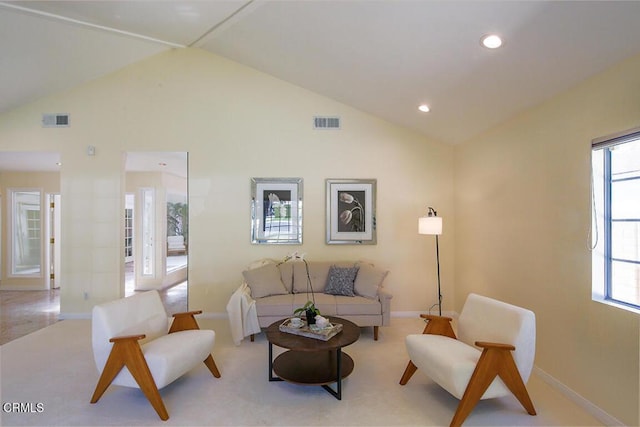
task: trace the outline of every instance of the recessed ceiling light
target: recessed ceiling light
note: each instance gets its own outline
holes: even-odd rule
[[[495,49],[500,47],[503,43],[502,39],[497,35],[493,34],[486,34],[488,35],[484,35],[481,39],[481,42],[482,46],[483,46],[490,49]]]
[[[419,111],[424,112],[426,112],[425,113],[430,111],[430,107],[428,105],[424,104],[423,104],[418,107]]]

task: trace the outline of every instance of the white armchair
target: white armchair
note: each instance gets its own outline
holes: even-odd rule
[[[530,415],[537,415],[525,386],[532,370],[535,353],[535,314],[529,310],[475,294],[469,294],[458,320],[458,338],[450,325],[452,318],[428,315],[420,315],[428,321],[423,334],[410,335],[406,337],[406,346],[410,360],[400,381],[400,385],[405,385],[418,368],[460,401],[450,426],[461,426],[479,400],[504,396],[513,393]]]
[[[167,236],[167,255],[182,254],[186,254],[188,250],[187,245],[185,241],[184,236],[181,235],[177,236]]]
[[[199,364],[204,362],[214,376],[219,378],[220,374],[211,355],[215,339],[215,332],[211,330],[200,330],[194,316],[201,311],[175,314],[170,330],[168,326],[168,318],[159,295],[157,291],[147,291],[136,295],[95,306],[92,313],[92,341],[95,363],[101,375],[90,403],[96,403],[111,384],[141,389],[162,420],[167,420],[169,416],[158,390],[169,384]]]

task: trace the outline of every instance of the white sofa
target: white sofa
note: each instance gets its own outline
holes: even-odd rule
[[[293,315],[294,310],[301,307],[310,299],[315,299],[315,305],[323,316],[335,316],[347,319],[362,327],[373,327],[374,340],[378,340],[378,327],[390,325],[390,303],[392,296],[383,289],[383,284],[388,272],[369,263],[363,262],[297,261],[280,263],[273,261],[261,261],[243,272],[243,277],[251,292],[251,296],[255,301],[255,306],[260,327],[264,328],[276,321]],[[307,266],[314,297],[307,293]]]

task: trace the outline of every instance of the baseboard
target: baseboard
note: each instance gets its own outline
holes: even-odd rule
[[[0,285],[0,291],[38,291],[53,290],[50,288],[45,286],[35,285]]]
[[[88,319],[90,320],[92,316],[91,313],[60,313],[58,319],[61,320],[84,320]],[[218,313],[203,313],[197,316],[198,317],[206,319],[228,319],[227,313],[220,312]]]
[[[63,313],[61,312],[58,317],[59,320],[82,320],[91,319],[91,313]]]
[[[427,314],[438,315],[437,311],[429,313],[428,309],[423,311],[391,311],[390,316],[397,318],[419,318],[421,314]],[[457,318],[457,313],[450,311],[443,311],[442,315],[448,317]]]
[[[400,318],[420,318],[420,315],[423,314],[428,313],[428,309],[424,311],[392,311],[390,314],[391,317]],[[200,315],[200,317],[210,319],[224,319],[228,318],[228,314],[225,312],[205,312]],[[456,318],[458,313],[452,312],[445,311],[447,312],[443,312],[443,316],[446,316]],[[430,314],[436,314],[435,312]]]
[[[200,315],[198,315],[198,317],[206,319],[228,319],[228,314],[225,312],[205,312]]]
[[[533,370],[536,375],[546,383],[558,391],[570,400],[579,406],[595,418],[607,426],[622,426],[626,425],[603,410],[549,374],[536,366],[535,365]]]

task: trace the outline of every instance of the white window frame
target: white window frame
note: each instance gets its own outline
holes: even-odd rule
[[[622,179],[614,179],[611,170],[611,151],[617,146],[624,144],[640,144],[640,127],[606,137],[599,138],[592,141],[592,203],[593,209],[591,250],[592,248],[592,300],[637,313],[640,313],[640,296],[635,303],[627,299],[616,298],[614,294],[613,269],[614,263],[637,264],[640,260],[619,259],[614,257],[613,224],[620,222],[640,222],[640,218],[627,218],[621,219],[612,217],[612,197],[611,192],[614,184],[628,180],[640,179],[640,176]],[[637,200],[640,204],[640,193]]]
[[[9,198],[9,203],[7,207],[10,224],[9,241],[9,254],[8,277],[17,278],[42,278],[44,273],[43,264],[44,257],[43,244],[43,232],[44,228],[43,217],[43,190],[40,188],[8,188]],[[30,239],[34,239],[38,241],[39,259],[38,271],[21,273],[16,270],[16,248],[13,246],[17,244],[15,233],[18,226],[17,219],[19,215],[16,204],[16,193],[38,193],[38,206],[39,216],[38,223],[39,227],[38,232],[38,236],[29,236]],[[27,225],[29,235],[31,230]]]

